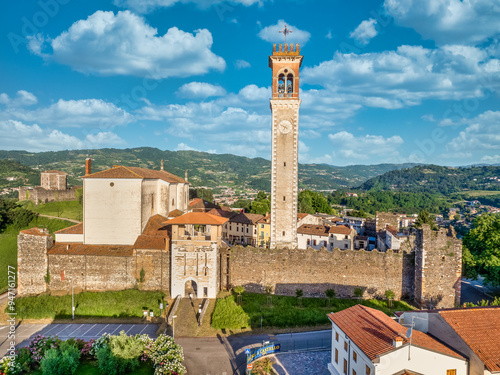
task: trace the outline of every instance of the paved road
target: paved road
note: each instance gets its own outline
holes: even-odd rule
[[[467,302],[471,302],[476,304],[482,300],[492,301],[494,300],[490,295],[486,293],[483,287],[470,282],[466,280],[462,280],[461,287],[461,304]]]
[[[45,336],[58,336],[60,339],[65,340],[72,337],[86,340],[95,339],[105,333],[116,334],[123,330],[129,335],[142,334],[148,334],[151,338],[156,338],[156,332],[158,328],[158,324],[49,324],[23,324],[15,326],[15,339],[16,347],[21,347],[28,346],[31,338],[38,334]],[[12,327],[8,326],[0,326],[0,357],[5,355],[10,346],[10,341],[7,337]]]
[[[291,350],[299,351],[310,350],[318,348],[329,348],[331,344],[331,331],[325,330],[323,331],[305,332],[288,334],[268,335],[247,335],[226,337],[208,338],[176,338],[176,342],[180,344],[184,350],[185,359],[184,363],[190,375],[220,375],[241,374],[245,373],[246,358],[245,349],[262,346],[263,341],[280,342],[283,353]]]

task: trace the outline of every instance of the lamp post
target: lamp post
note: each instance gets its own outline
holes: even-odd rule
[[[74,306],[74,293],[73,280],[73,276],[71,276],[71,284],[72,300],[72,320],[74,320],[75,307]]]
[[[172,327],[173,329],[173,333],[172,337],[175,341],[175,318],[178,316],[174,315],[172,318],[173,323]]]

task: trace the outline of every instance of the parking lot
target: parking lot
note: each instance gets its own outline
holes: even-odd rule
[[[116,334],[123,330],[127,335],[144,334],[148,334],[151,338],[156,338],[156,332],[158,328],[159,324],[48,324],[22,324],[16,327],[15,334],[15,339],[16,347],[21,347],[28,346],[31,338],[38,334],[45,336],[58,336],[60,339],[65,340],[72,337],[86,340],[95,339],[105,333]],[[0,358],[5,355],[10,346],[10,339],[8,339],[9,326],[0,326]]]

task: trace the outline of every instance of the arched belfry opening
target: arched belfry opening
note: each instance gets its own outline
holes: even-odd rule
[[[294,77],[292,73],[288,73],[287,78],[287,96],[290,97],[291,97],[294,91]]]
[[[280,73],[278,77],[278,91],[279,97],[284,97],[285,91],[285,75],[284,73]]]

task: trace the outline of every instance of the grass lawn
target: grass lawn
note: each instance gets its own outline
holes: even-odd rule
[[[0,235],[0,294],[7,290],[7,267],[10,265],[17,268],[17,236],[20,229],[12,225],[9,225]],[[40,217],[36,217],[27,227],[21,229],[25,229],[37,226],[39,227],[48,228],[51,233],[58,230],[74,225],[74,223],[63,220]]]
[[[76,371],[74,375],[103,375],[99,371],[97,361],[82,361]],[[139,375],[150,375],[154,374],[154,369],[150,364],[144,363],[132,373]],[[41,375],[43,374],[41,370],[36,370],[30,373],[34,375]]]
[[[163,292],[150,292],[131,289],[131,290],[112,292],[83,292],[75,295],[75,318],[88,317],[142,317],[145,309],[153,311],[155,316],[160,316],[159,303],[162,302],[165,295]],[[37,319],[56,318],[60,319],[71,318],[71,295],[57,296],[53,296],[46,294],[33,297],[22,297],[16,298],[16,312],[18,318],[27,319]]]
[[[46,215],[72,219],[82,221],[83,213],[83,206],[76,200],[74,201],[68,201],[52,202],[38,205],[38,206],[33,205],[32,207],[30,204],[30,208],[35,212]]]
[[[268,296],[263,294],[243,293],[241,306],[236,303],[236,296],[230,295],[222,299],[218,299],[212,317],[212,327],[216,329],[223,329],[260,328],[262,318],[262,327],[276,327],[281,328],[290,327],[311,326],[327,324],[329,321],[327,317],[327,313],[340,311],[355,305],[360,304],[380,310],[389,315],[396,311],[414,309],[408,303],[400,301],[393,301],[392,307],[388,307],[388,302],[384,300],[333,299],[328,306],[326,298],[302,298],[300,305],[296,297],[279,296],[273,295],[271,298],[272,304],[268,304]]]

